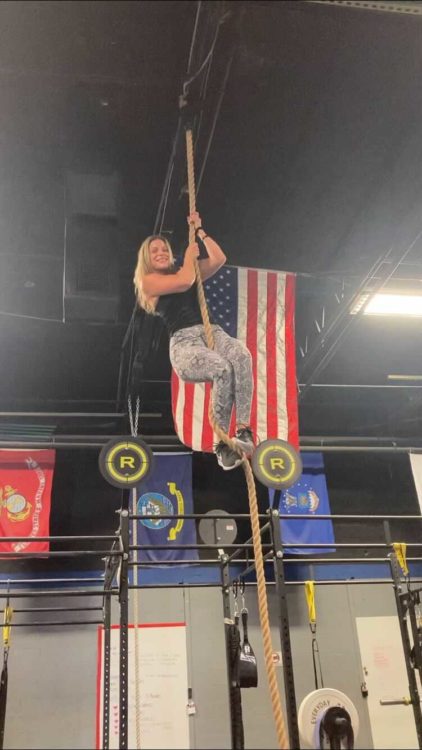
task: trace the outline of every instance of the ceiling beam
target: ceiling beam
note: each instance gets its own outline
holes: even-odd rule
[[[363,0],[305,0],[309,3],[324,5],[333,5],[351,9],[356,9],[375,12],[403,14],[408,15],[422,15],[422,3],[416,2],[409,3],[391,2],[366,2]]]

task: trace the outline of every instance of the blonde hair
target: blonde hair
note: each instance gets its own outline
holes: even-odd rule
[[[146,297],[142,289],[142,281],[145,275],[153,272],[150,256],[150,246],[153,241],[158,239],[164,242],[169,254],[169,270],[173,273],[174,262],[174,258],[169,241],[164,237],[160,235],[151,235],[146,238],[141,245],[138,254],[138,258],[133,280],[135,288],[135,295],[141,308],[150,314],[155,314],[155,310],[154,306]]]

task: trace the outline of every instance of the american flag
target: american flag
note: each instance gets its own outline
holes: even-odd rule
[[[285,439],[298,448],[298,420],[295,357],[294,317],[295,305],[295,275],[278,272],[225,266],[203,285],[212,321],[220,325],[227,333],[243,342],[252,354],[254,386],[250,423],[255,437],[260,441],[272,438]],[[172,371],[172,408],[176,432],[181,442],[196,451],[211,451],[217,440],[209,421],[208,412],[212,384],[184,382]],[[233,434],[236,421],[234,413],[229,432]]]

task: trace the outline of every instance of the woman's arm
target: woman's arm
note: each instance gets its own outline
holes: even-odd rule
[[[201,240],[205,246],[209,257],[205,259],[199,259],[199,267],[202,280],[206,280],[218,271],[225,263],[227,259],[224,253],[218,243],[208,235],[202,227],[201,218],[198,212],[193,212],[188,218],[188,224],[194,224],[196,234]]]
[[[209,257],[205,259],[199,259],[199,266],[202,280],[204,281],[216,273],[226,262],[227,258],[221,248],[216,241],[206,234],[204,230],[199,230],[197,235],[204,243]]]
[[[183,265],[175,274],[169,274],[151,273],[144,276],[141,281],[143,293],[149,297],[157,297],[162,295],[187,291],[192,286],[195,281],[194,259],[198,257],[199,253],[199,248],[197,243],[193,243],[186,249]]]

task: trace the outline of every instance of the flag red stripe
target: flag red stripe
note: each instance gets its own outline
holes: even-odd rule
[[[247,305],[248,309],[247,320],[246,345],[252,355],[253,371],[253,379],[254,385],[251,409],[251,426],[255,436],[256,435],[257,421],[257,390],[258,386],[257,379],[257,312],[258,290],[258,276],[256,271],[252,270],[248,270],[247,277]]]
[[[204,402],[203,419],[202,440],[201,447],[203,451],[212,451],[213,447],[213,430],[210,423],[208,416],[210,399],[211,395],[211,383],[205,383],[205,393]]]
[[[181,438],[180,429],[180,425],[177,424],[176,416],[177,410],[177,404],[179,393],[179,379],[174,370],[172,370],[171,377],[171,388],[172,410],[173,418],[176,429],[178,433],[179,438]]]
[[[233,408],[229,428],[229,435],[232,436],[235,434],[236,428],[236,417],[235,408]]]
[[[183,416],[183,429],[184,443],[190,447],[192,444],[193,410],[195,384],[191,382],[184,382],[185,394],[185,400]]]
[[[277,354],[276,329],[277,280],[277,274],[273,273],[269,273],[267,277],[267,315],[266,338],[266,356],[267,378],[267,438],[277,438],[278,427],[277,412],[277,377],[276,358]]]
[[[287,274],[286,279],[285,308],[285,340],[286,362],[286,397],[288,420],[288,440],[294,447],[299,448],[298,412],[297,395],[296,368],[295,343],[295,276],[291,274]]]

